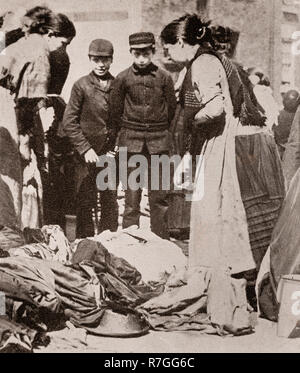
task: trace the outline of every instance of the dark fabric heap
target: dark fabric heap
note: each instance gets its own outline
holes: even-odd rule
[[[114,256],[100,243],[86,238],[79,243],[71,265],[66,265],[57,261],[23,257],[8,257],[0,259],[0,291],[6,295],[6,312],[11,320],[26,326],[29,336],[33,335],[31,329],[43,333],[64,328],[67,321],[91,334],[113,337],[136,337],[147,333],[150,327],[155,330],[193,330],[222,335],[231,334],[238,335],[252,332],[245,292],[245,280],[234,280],[228,274],[212,273],[206,269],[200,269],[187,277],[183,277],[180,271],[173,273],[165,283],[152,286],[143,283],[140,273],[125,260]],[[38,230],[24,231],[26,240],[38,242],[43,239]],[[0,345],[6,341],[1,334],[1,322],[0,325]],[[10,324],[10,331],[14,334],[14,327]]]
[[[141,276],[139,272],[124,260],[113,256],[99,243],[89,240],[82,240],[73,259],[73,265],[67,266],[55,261],[40,260],[35,258],[13,257],[0,259],[0,291],[4,292],[9,301],[21,302],[17,309],[11,316],[17,320],[37,329],[46,330],[56,327],[68,319],[78,327],[86,328],[91,334],[127,336],[147,332],[149,327],[143,316],[134,310],[136,306],[163,292],[163,287],[151,288],[141,282]],[[35,239],[39,240],[38,232],[34,231]],[[125,323],[118,326],[118,334],[115,326],[121,322]]]
[[[123,258],[119,258],[109,253],[101,243],[87,239],[82,241],[79,244],[72,260],[73,264],[83,263],[87,261],[93,263],[94,269],[100,281],[105,288],[110,300],[124,306],[135,306],[144,302],[162,293],[165,287],[161,286],[152,288],[141,281],[142,275]]]

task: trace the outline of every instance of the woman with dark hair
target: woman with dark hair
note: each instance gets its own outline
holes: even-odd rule
[[[62,26],[60,32],[67,37],[67,41],[60,48],[50,51],[49,59],[50,65],[50,77],[48,85],[48,90],[47,99],[40,103],[47,108],[52,108],[54,112],[54,116],[52,124],[46,134],[46,138],[37,134],[36,139],[36,149],[38,160],[38,164],[41,175],[43,187],[43,216],[44,224],[57,224],[63,227],[65,223],[64,217],[66,213],[72,214],[73,196],[73,174],[72,169],[74,165],[73,156],[73,149],[67,140],[63,135],[60,124],[61,124],[66,104],[60,95],[66,80],[69,72],[70,62],[66,49],[72,40],[76,33],[74,26],[70,24],[68,18],[62,14],[56,14],[58,21]],[[40,22],[48,19],[51,12],[47,7],[40,7],[38,6],[28,11],[23,19],[23,30],[27,36],[29,32],[34,33],[38,31]],[[48,149],[49,154],[45,154],[45,144]],[[39,116],[37,116],[35,121],[39,122]],[[41,126],[34,126],[40,129]]]
[[[249,75],[249,79],[252,85],[253,91],[258,102],[262,108],[267,119],[266,125],[271,134],[273,126],[277,126],[278,124],[279,107],[274,98],[269,78],[258,68],[250,68],[246,71]]]
[[[37,227],[42,224],[42,189],[39,171],[45,169],[44,144],[45,135],[53,122],[54,118],[53,105],[49,104],[49,86],[51,82],[51,69],[50,62],[51,54],[61,48],[65,48],[76,34],[74,25],[65,15],[52,13],[48,8],[39,7],[27,13],[26,19],[32,18],[25,33],[25,37],[7,47],[0,57],[0,84],[3,88],[1,94],[6,107],[15,107],[16,114],[14,121],[17,125],[17,131],[24,172],[23,177],[22,218],[21,226]],[[11,122],[5,125],[13,128],[15,124]]]
[[[199,267],[221,268],[235,275],[258,269],[270,242],[271,234],[279,213],[284,195],[284,186],[280,161],[274,140],[265,130],[265,121],[251,95],[237,66],[224,56],[216,52],[211,30],[208,22],[204,22],[196,15],[188,14],[166,25],[161,34],[163,45],[173,60],[187,64],[187,73],[181,89],[181,104],[184,109],[184,116],[186,136],[186,150],[193,155],[200,155],[195,176],[191,218],[191,227],[189,253],[189,268]],[[200,185],[204,186],[203,196],[197,192]]]

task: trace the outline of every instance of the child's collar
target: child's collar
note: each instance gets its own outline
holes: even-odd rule
[[[132,69],[135,74],[140,75],[147,75],[149,74],[155,76],[155,73],[157,70],[158,69],[156,65],[155,65],[151,62],[148,66],[143,69],[140,69],[135,63],[132,65]]]
[[[112,76],[109,71],[103,76],[97,76],[94,72],[93,70],[91,73],[98,81],[106,81],[112,79]]]

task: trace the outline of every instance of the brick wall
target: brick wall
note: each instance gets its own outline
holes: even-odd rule
[[[281,78],[281,25],[281,0],[211,0],[209,6],[209,16],[215,22],[229,26],[240,31],[240,37],[237,49],[236,59],[246,66],[250,67],[253,66],[259,67],[270,77],[276,97],[280,100],[279,94]]]
[[[280,88],[281,68],[281,52],[279,43],[281,39],[280,33],[281,15],[281,0],[207,0],[207,11],[209,19],[214,23],[225,25],[235,29],[240,32],[240,37],[237,49],[236,59],[248,67],[254,66],[259,67],[264,70],[271,79],[274,90],[279,93]],[[204,2],[200,0],[143,0],[142,15],[142,20],[143,28],[154,32],[158,37],[164,25],[187,12],[191,13],[199,10]]]
[[[197,1],[193,0],[143,0],[142,12],[142,16],[143,28],[146,30],[150,30],[158,37],[161,31],[163,26],[167,24],[174,19],[181,16],[185,13],[191,13],[196,12],[197,8]]]

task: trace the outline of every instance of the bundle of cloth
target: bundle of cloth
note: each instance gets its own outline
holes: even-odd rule
[[[162,239],[153,233],[148,229],[131,226],[132,227],[114,232],[106,231],[91,239],[100,243],[113,255],[124,259],[140,272],[142,277],[143,281],[149,284],[165,283],[172,272],[187,267],[187,259],[180,248],[177,245],[170,241]]]
[[[71,264],[67,265],[58,261],[41,259],[35,257],[15,256],[0,259],[0,289],[6,296],[8,303],[7,308],[11,318],[39,330],[52,330],[64,326],[68,320],[77,327],[86,329],[91,333],[99,335],[120,336],[136,336],[148,332],[149,326],[143,315],[135,311],[135,307],[162,292],[162,287],[153,288],[143,283],[139,272],[124,260],[113,256],[99,243],[89,240],[83,240],[78,247]]]
[[[164,331],[171,331],[196,330],[208,334],[225,335],[229,334],[238,335],[250,333],[254,330],[254,321],[246,296],[246,280],[233,278],[227,271],[215,270],[211,268],[199,267],[188,269],[187,260],[180,248],[170,241],[163,240],[147,230],[130,227],[131,228],[115,233],[105,232],[93,238],[107,248],[110,253],[124,258],[141,272],[142,278],[147,284],[163,286],[163,291],[137,307],[138,311],[144,315],[150,324],[153,330]]]
[[[141,305],[139,309],[145,316],[154,330],[165,331],[182,331],[195,330],[206,334],[227,335],[241,335],[253,332],[255,321],[251,316],[251,310],[247,302],[246,293],[246,280],[242,279],[235,279],[226,271],[215,270],[206,268],[195,267],[192,271],[174,272],[167,282],[164,293]]]
[[[57,261],[66,264],[71,263],[72,252],[70,244],[63,231],[58,225],[46,225],[41,228],[33,229],[27,227],[22,231],[14,227],[0,226],[0,249],[3,257],[10,256],[16,256],[29,257]]]
[[[71,264],[72,253],[71,249],[70,244],[63,231],[59,226],[55,225],[46,225],[40,229],[36,229],[24,228],[23,233],[26,244],[19,247],[16,247],[9,250],[10,256],[36,257],[41,259],[57,261],[63,264]]]

